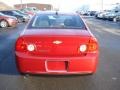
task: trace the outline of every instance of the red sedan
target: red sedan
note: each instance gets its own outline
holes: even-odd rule
[[[29,23],[28,25],[21,35],[17,40],[15,54],[16,52],[16,60],[18,69],[21,73],[26,74],[26,73],[33,74],[92,74],[96,71],[96,67],[98,62],[98,56],[99,52],[98,47],[98,43],[96,39],[91,33],[88,28],[79,15],[75,13],[71,13],[53,12],[44,11],[39,13],[35,15]]]

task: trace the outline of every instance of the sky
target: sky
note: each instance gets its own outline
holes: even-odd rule
[[[102,0],[22,0],[24,4],[25,3],[38,3],[51,4],[54,6],[52,7],[60,8],[60,10],[67,11],[76,10],[76,9],[81,7],[82,6],[86,5],[89,6],[90,10],[101,10],[102,8]],[[115,3],[120,3],[120,0],[103,0],[103,9],[108,9],[114,6]],[[5,3],[9,5],[9,6],[13,6],[14,4],[18,4],[22,1],[20,0],[0,0],[0,1]]]

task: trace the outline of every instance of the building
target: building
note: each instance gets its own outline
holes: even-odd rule
[[[24,4],[17,4],[13,6],[17,9],[20,9],[30,7],[35,7],[40,10],[52,10],[53,8],[53,6],[49,4],[45,4],[33,3],[28,3]]]

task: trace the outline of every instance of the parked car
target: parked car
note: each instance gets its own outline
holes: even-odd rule
[[[17,18],[16,18],[12,16],[5,15],[1,13],[0,14],[0,27],[5,28],[6,27],[10,27],[8,26],[12,27],[16,27],[17,23]]]
[[[35,15],[38,11],[39,12],[40,11],[36,8],[32,7],[27,7],[29,8],[24,8],[20,10],[25,13],[30,15],[31,16]]]
[[[112,20],[116,17],[116,13],[115,12],[111,12],[106,15],[108,17],[105,19],[109,20],[111,20],[114,21]]]
[[[31,16],[31,18],[34,14],[34,13],[26,9],[22,9],[19,11],[23,11],[22,12],[27,14]]]
[[[85,12],[81,15],[88,16],[90,15],[90,12]]]
[[[96,18],[100,19],[104,19],[104,20],[108,17],[106,15],[110,12],[99,12],[99,14],[98,12],[96,16],[95,14]]]
[[[29,16],[31,19],[32,17],[32,15],[30,15],[21,11],[22,10],[16,10],[18,13]]]
[[[24,22],[28,22],[30,20],[31,16],[22,12],[19,10],[12,10],[14,11],[18,14],[22,16],[23,16],[23,20]]]
[[[96,12],[97,11],[90,11],[89,15],[91,16],[95,16]]]
[[[18,22],[23,22],[24,20],[24,16],[21,15],[12,10],[6,10],[4,11],[0,11],[2,13],[6,15],[8,15],[13,16],[17,18]]]
[[[107,20],[116,21],[117,21],[117,19],[120,14],[120,12],[110,12],[106,14],[105,17]]]
[[[95,18],[98,18],[98,14],[102,13],[100,12],[96,12],[95,14]]]
[[[95,17],[98,19],[102,19],[103,17],[103,13],[101,12],[97,13],[96,13]]]
[[[90,12],[91,11],[78,11],[79,14],[85,16],[89,16]]]
[[[116,16],[116,21],[120,21],[120,12],[118,12]]]
[[[24,31],[18,39],[17,39],[15,47],[16,61],[18,69],[22,74],[27,74],[25,73],[34,74],[91,74],[95,73],[97,64],[98,62],[98,56],[99,52],[98,47],[98,43],[96,39],[90,31],[79,15],[80,14],[75,13],[71,13],[53,12],[46,11],[38,13],[32,18],[32,19]]]

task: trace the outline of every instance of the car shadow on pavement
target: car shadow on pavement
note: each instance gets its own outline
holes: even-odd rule
[[[14,53],[11,52],[11,53],[8,58],[7,56],[2,58],[2,60],[0,57],[0,74],[3,75],[20,75],[18,71],[16,66],[15,57]]]
[[[67,78],[72,77],[70,78],[75,77],[91,77],[97,74],[95,73],[93,74],[65,74],[67,75],[63,74],[57,74],[59,75],[55,74],[57,75],[53,74],[24,74],[24,76],[25,76],[28,77],[26,76],[36,77],[49,78],[62,78],[66,77]]]

